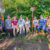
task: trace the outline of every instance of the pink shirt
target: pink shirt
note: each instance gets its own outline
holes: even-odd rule
[[[13,25],[17,25],[18,24],[18,20],[17,19],[13,20],[15,19],[12,20]]]

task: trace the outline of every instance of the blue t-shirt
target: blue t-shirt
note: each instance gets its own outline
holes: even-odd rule
[[[5,22],[5,27],[7,30],[8,26],[11,30],[12,26],[12,22],[11,19],[6,19]]]
[[[40,19],[39,21],[41,26],[45,25],[45,19]]]

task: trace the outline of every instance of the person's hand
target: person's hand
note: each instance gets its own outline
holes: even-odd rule
[[[38,23],[37,26],[39,25]]]
[[[47,34],[47,38],[50,38],[50,33],[48,36]]]
[[[17,25],[14,27],[17,28]]]
[[[9,29],[9,28],[10,27],[6,28]]]
[[[48,29],[50,29],[50,26],[48,26]]]
[[[25,24],[25,28],[26,27],[29,25]]]

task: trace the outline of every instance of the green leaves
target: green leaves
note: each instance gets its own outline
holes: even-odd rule
[[[17,14],[19,17],[21,13],[22,15],[27,16],[31,16],[32,15],[30,11],[30,8],[35,6],[36,8],[35,12],[34,10],[34,15],[37,16],[38,19],[41,13],[43,16],[48,16],[50,12],[50,0],[2,0],[2,7],[5,8],[6,12],[5,13],[6,15],[9,14],[12,16],[15,14]]]

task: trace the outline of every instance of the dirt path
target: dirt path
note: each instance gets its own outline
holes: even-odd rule
[[[7,39],[2,42],[0,45],[0,50],[2,49],[2,50],[14,50],[15,47],[17,50],[50,50],[48,49],[48,45],[49,43],[46,41],[45,40],[42,40],[42,41],[41,40],[35,41],[35,40],[31,39],[31,37],[37,36],[37,34],[36,35],[30,35],[31,34],[27,35],[26,37],[22,38],[19,37],[18,38],[11,38],[11,39]],[[30,35],[30,36],[29,35]]]
[[[48,42],[42,41],[41,43],[38,41],[29,40],[27,41],[26,39],[25,43],[23,39],[18,40],[20,39],[16,39],[15,42],[14,42],[6,49],[4,50],[14,50],[15,46],[17,48],[15,49],[24,50],[49,50],[48,47]]]

